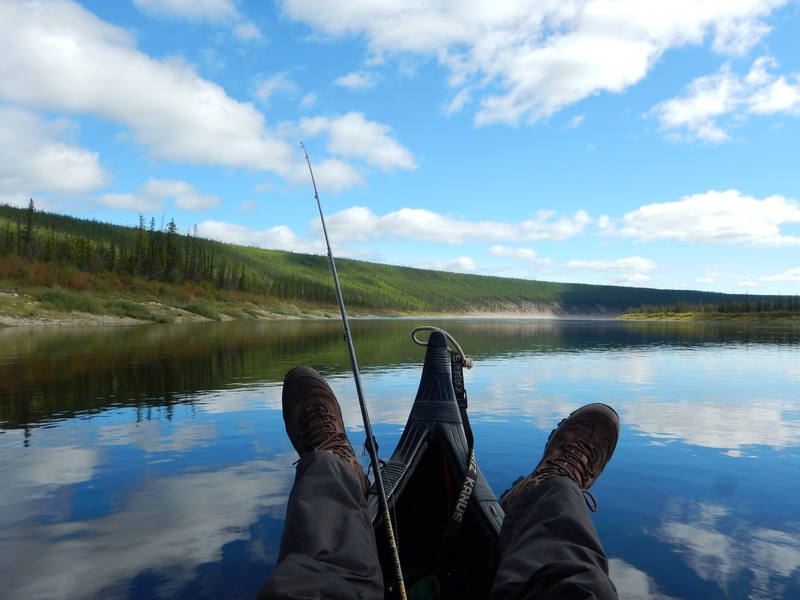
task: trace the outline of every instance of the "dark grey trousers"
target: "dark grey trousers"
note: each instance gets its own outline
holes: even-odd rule
[[[309,599],[314,598],[379,600],[383,598],[383,578],[377,555],[375,537],[359,482],[349,466],[330,452],[311,452],[298,462],[295,483],[290,495],[277,566],[260,591],[258,600]],[[617,599],[617,593],[608,575],[607,560],[578,486],[568,478],[556,477],[521,495],[506,514],[501,533],[501,560],[491,596],[493,600],[512,598],[573,599]]]

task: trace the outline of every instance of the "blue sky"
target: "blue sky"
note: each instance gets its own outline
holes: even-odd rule
[[[238,244],[323,254],[324,247],[301,140],[311,156],[335,255],[400,265],[543,280],[750,293],[800,294],[800,51],[800,4],[787,0],[494,0],[490,2],[411,0],[83,0],[0,0],[0,202],[25,207],[32,196],[39,209],[135,227],[140,213],[159,224],[174,220],[183,231]]]

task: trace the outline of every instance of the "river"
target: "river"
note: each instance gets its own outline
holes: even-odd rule
[[[104,328],[0,329],[0,597],[30,600],[50,599],[251,598],[274,565],[296,456],[282,428],[279,384],[288,368],[308,363],[324,373],[339,397],[352,441],[364,443],[346,347],[338,321],[262,321]],[[418,322],[413,320],[354,320],[351,325],[371,418],[383,459],[388,457],[398,439],[416,391],[424,350],[413,344],[409,334],[414,325],[433,324],[450,331],[476,366],[465,373],[477,460],[498,495],[519,475],[530,471],[538,460],[550,429],[571,410],[590,402],[606,402],[620,412],[622,431],[616,454],[592,490],[600,506],[593,518],[605,546],[621,599],[800,598],[800,476],[800,330],[787,327],[677,323],[533,320],[452,320]]]

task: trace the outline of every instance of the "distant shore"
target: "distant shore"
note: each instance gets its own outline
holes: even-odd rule
[[[209,321],[307,319],[339,318],[338,307],[290,304],[255,304],[251,301],[241,302],[203,298],[187,302],[152,297],[122,298],[88,292],[58,291],[42,300],[28,294],[7,290],[0,290],[0,328],[83,327],[125,326],[158,323],[185,323]],[[516,319],[619,320],[651,322],[731,322],[800,325],[800,315],[781,313],[689,313],[566,314],[551,306],[544,310],[530,303],[523,306],[505,305],[483,310],[474,310],[462,313],[400,313],[396,311],[371,311],[347,310],[351,318]]]

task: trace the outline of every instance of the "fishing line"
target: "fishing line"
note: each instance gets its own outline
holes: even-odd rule
[[[308,153],[302,141],[301,143],[310,173],[323,231],[338,304],[344,331],[344,338],[347,343],[359,403],[366,437],[366,446],[370,459],[375,480],[375,484],[395,572],[399,595],[402,600],[406,600],[406,593],[395,535],[393,528],[378,455],[377,445],[373,435],[368,412],[362,388],[358,366],[347,315],[334,258],[329,239],[323,212]]]

